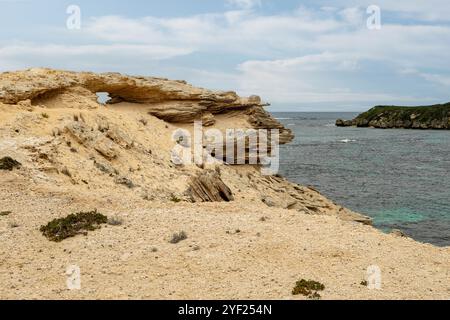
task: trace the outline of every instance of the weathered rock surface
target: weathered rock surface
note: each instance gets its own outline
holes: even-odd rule
[[[235,110],[243,111],[243,115],[248,115],[248,121],[254,128],[279,129],[281,134],[280,143],[290,142],[294,137],[291,131],[283,126],[262,108],[268,104],[263,104],[258,96],[252,96],[248,98],[239,97],[235,92],[215,91],[195,87],[185,82],[151,77],[135,77],[112,73],[99,74],[88,72],[73,72],[36,68],[23,71],[13,72],[7,72],[0,74],[0,103],[15,104],[30,100],[32,104],[40,104],[47,99],[54,96],[69,95],[76,89],[79,93],[84,90],[93,94],[100,92],[108,92],[110,99],[106,104],[116,104],[124,102],[138,104],[150,114],[168,122],[181,123],[190,123],[197,119],[205,120],[207,127],[215,123],[214,114],[223,114]]]
[[[352,120],[346,120],[338,119],[335,126],[342,127],[354,126],[359,127],[370,127],[383,129],[394,128],[417,129],[435,129],[439,130],[450,129],[450,103],[430,106],[416,107],[377,106],[366,112],[361,114]]]
[[[235,200],[230,188],[221,180],[220,174],[214,171],[209,170],[201,173],[197,176],[191,178],[191,180],[189,184],[189,188],[186,192],[193,202],[220,202],[224,201],[227,202]]]
[[[103,134],[100,132],[92,129],[85,124],[81,122],[72,122],[65,127],[66,132],[72,136],[77,142],[86,147],[91,147],[99,153],[106,158],[110,160],[116,158],[118,154],[118,150],[114,143]]]
[[[209,145],[206,131],[210,128],[223,133],[230,129],[256,129],[274,129],[280,131],[280,143],[287,143],[293,138],[293,134],[263,109],[264,105],[259,97],[240,98],[234,92],[216,92],[191,86],[182,81],[145,77],[131,77],[114,74],[79,73],[44,69],[32,69],[24,71],[0,74],[0,157],[11,156],[24,164],[16,173],[44,190],[54,190],[68,195],[77,194],[108,198],[112,201],[172,201],[258,203],[267,207],[286,209],[313,215],[333,215],[345,220],[370,223],[369,218],[338,206],[314,190],[294,184],[280,177],[262,175],[260,170],[261,158],[248,164],[249,150],[260,149],[261,144],[265,144],[270,153],[272,136],[261,138],[254,145],[247,142],[248,136],[230,138],[227,147],[234,149],[238,141],[245,139],[245,151],[243,162],[229,162],[216,152],[220,149],[215,140]],[[173,153],[175,146],[185,147],[190,158],[194,136],[182,141],[173,135],[178,132],[194,132],[193,120],[201,120],[208,128],[203,131],[203,147],[199,158],[209,155],[215,157],[213,164],[195,161],[179,164],[173,162]],[[108,92],[111,98],[106,104],[97,100],[97,92]]]

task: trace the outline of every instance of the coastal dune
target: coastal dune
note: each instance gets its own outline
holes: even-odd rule
[[[450,299],[450,249],[420,243],[398,234],[385,234],[370,226],[372,219],[334,203],[312,187],[297,185],[277,175],[263,176],[258,165],[231,165],[218,159],[212,164],[175,165],[171,156],[174,145],[173,133],[180,129],[192,131],[195,120],[201,120],[206,127],[225,132],[227,128],[280,130],[280,144],[290,143],[294,138],[293,133],[264,110],[265,105],[258,96],[243,98],[232,92],[219,92],[195,87],[184,82],[150,77],[134,77],[113,73],[101,74],[43,69],[31,69],[0,74],[0,159],[8,159],[0,173],[0,299],[131,299],[302,299],[306,297],[291,295],[294,284],[302,278],[324,283],[325,290],[320,293],[323,299]],[[96,230],[57,242],[48,241],[39,228],[56,218],[62,218],[72,213],[95,210],[116,220]],[[74,291],[67,287],[67,268],[74,265],[80,268],[81,287]],[[367,270],[374,266],[380,270],[381,288],[371,290],[364,281],[370,280]],[[105,104],[98,101],[97,93],[107,93],[109,97]],[[173,242],[175,233],[183,234],[183,240]]]

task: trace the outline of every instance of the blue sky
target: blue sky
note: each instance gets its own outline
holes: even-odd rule
[[[243,95],[257,94],[272,104],[271,111],[361,111],[377,104],[395,104],[408,105],[437,103],[450,101],[450,3],[446,0],[391,0],[367,1],[337,0],[333,1],[267,0],[218,0],[112,1],[0,0],[0,67],[1,71],[41,67],[102,72],[111,71],[188,80],[192,84],[214,89],[233,90]],[[368,5],[376,4],[381,9],[381,30],[367,29]],[[77,5],[81,11],[81,29],[67,29],[67,11],[69,5]]]

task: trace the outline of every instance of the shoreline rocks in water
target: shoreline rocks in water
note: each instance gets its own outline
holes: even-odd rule
[[[446,130],[450,129],[450,103],[429,106],[411,107],[389,106],[377,106],[359,115],[354,120],[347,120],[339,119],[335,122],[337,127],[347,127],[351,126],[360,127],[369,127],[385,129],[392,128],[419,129],[425,129]]]

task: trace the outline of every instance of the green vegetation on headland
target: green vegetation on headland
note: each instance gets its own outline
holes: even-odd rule
[[[335,125],[339,127],[354,126],[358,127],[391,128],[425,129],[450,129],[450,103],[436,105],[412,107],[394,106],[377,106],[359,115],[354,120],[346,120],[338,119]]]

